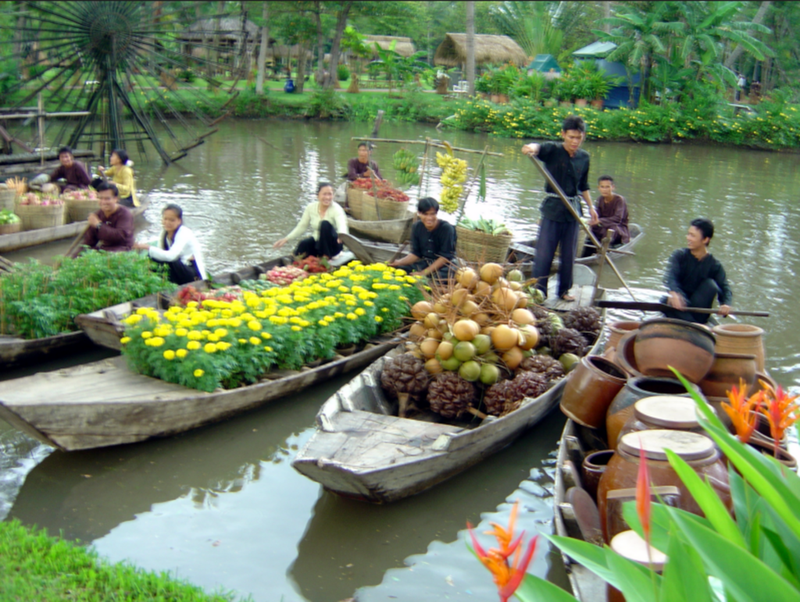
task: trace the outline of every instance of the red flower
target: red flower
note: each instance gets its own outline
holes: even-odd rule
[[[650,545],[651,523],[651,501],[649,471],[642,443],[640,438],[640,461],[636,487],[636,506],[637,514],[642,526],[648,548],[648,550]]]

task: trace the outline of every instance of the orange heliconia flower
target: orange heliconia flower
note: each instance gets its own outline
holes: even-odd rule
[[[722,407],[731,420],[741,443],[748,443],[757,425],[758,413],[764,398],[765,390],[763,389],[747,398],[747,385],[741,378],[739,387],[734,386],[727,394],[730,404],[723,402]],[[762,386],[767,384],[762,381]]]
[[[535,552],[538,536],[534,537],[530,542],[523,557],[521,543],[524,536],[524,531],[514,540],[514,528],[519,503],[515,503],[512,510],[508,528],[504,528],[496,523],[492,523],[493,529],[485,533],[494,535],[500,547],[496,548],[490,548],[487,552],[481,545],[474,534],[471,524],[467,524],[474,551],[482,563],[492,574],[497,587],[501,602],[507,602],[518,588],[522,582]],[[513,554],[513,559],[510,565],[508,560]]]
[[[788,395],[779,384],[777,390],[767,383],[761,381],[763,388],[763,395],[765,399],[764,407],[761,408],[761,412],[765,415],[769,423],[771,436],[775,441],[776,448],[784,436],[785,430],[789,428],[800,419],[800,406],[796,401],[800,396],[796,395]]]
[[[636,509],[638,517],[642,526],[649,554],[651,527],[651,500],[649,472],[646,458],[640,437],[640,460],[636,486]]]

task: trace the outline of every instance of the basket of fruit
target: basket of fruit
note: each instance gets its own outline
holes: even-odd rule
[[[69,222],[85,221],[90,214],[96,212],[99,207],[97,194],[93,189],[87,190],[78,190],[64,193],[61,197],[65,204]]]
[[[0,210],[7,209],[5,210],[13,211],[16,197],[27,192],[27,182],[25,178],[20,179],[12,177],[5,181],[5,185],[0,185]]]
[[[388,182],[376,180],[374,185],[378,192],[375,200],[372,180],[368,178],[361,178],[351,183],[351,187],[348,190],[348,202],[353,218],[369,221],[379,220],[376,203],[380,212],[380,220],[402,219],[407,217],[409,197],[403,192],[392,187]]]
[[[10,210],[6,209],[2,209],[0,212],[0,235],[16,233],[22,230],[22,224],[20,218]]]
[[[483,218],[476,220],[464,218],[456,225],[457,240],[456,245],[456,255],[468,262],[496,262],[501,263],[505,261],[512,238],[512,234],[505,225],[494,219],[487,220]]]
[[[17,198],[14,212],[21,218],[23,231],[60,226],[64,224],[65,216],[65,204],[60,198],[38,194],[34,192],[29,192]]]

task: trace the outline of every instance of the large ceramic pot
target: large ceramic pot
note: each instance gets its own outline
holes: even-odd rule
[[[643,322],[636,334],[636,340],[634,346],[634,354],[639,371],[646,376],[674,376],[671,367],[679,371],[685,378],[694,383],[700,382],[712,366],[714,358],[715,336],[708,328],[697,324],[670,318],[658,318]]]
[[[602,426],[607,409],[626,381],[626,375],[619,367],[612,362],[600,356],[585,356],[571,373],[564,389],[560,403],[562,411],[569,417],[580,424],[592,428],[597,428]]]
[[[641,322],[635,321],[620,321],[610,324],[608,327],[610,333],[609,338],[606,344],[606,348],[617,348],[622,337],[630,332],[638,330]]]
[[[609,532],[609,525],[623,525],[623,520],[607,515],[610,508],[607,503],[610,492],[618,490],[635,489],[639,470],[640,456],[642,451],[647,462],[651,486],[655,487],[670,486],[679,489],[677,504],[681,509],[703,516],[701,509],[668,461],[665,450],[670,449],[689,464],[702,480],[707,480],[728,510],[732,509],[732,504],[727,470],[712,440],[696,433],[671,430],[650,430],[627,434],[621,438],[617,452],[610,461],[598,485],[598,507],[605,540],[610,541],[617,532]],[[617,504],[611,509],[615,512],[621,512],[621,504]]]
[[[700,413],[694,400],[686,396],[676,396],[660,395],[640,399],[633,406],[633,414],[625,424],[620,433],[619,438],[624,437],[627,433],[658,429],[677,430],[694,432],[705,436],[706,432],[699,424]]]
[[[749,354],[716,353],[714,357],[714,361],[709,371],[698,384],[705,396],[720,397],[726,396],[728,391],[731,391],[734,386],[739,387],[740,380],[744,380],[748,390],[756,383],[756,355]]]
[[[609,448],[616,449],[619,436],[624,425],[633,415],[633,405],[639,400],[647,397],[663,395],[689,397],[689,394],[681,382],[674,378],[658,378],[641,376],[636,378],[630,378],[614,399],[608,409],[606,417],[606,426]],[[699,393],[699,389],[695,386],[695,390]]]
[[[640,377],[644,375],[639,371],[634,354],[634,346],[638,330],[632,331],[622,336],[619,341],[614,355],[612,360],[618,365],[631,377]]]
[[[609,462],[615,453],[613,450],[601,450],[586,455],[582,464],[581,471],[583,488],[596,500],[597,493],[597,489],[600,479],[605,471]]]
[[[752,354],[756,356],[756,364],[759,372],[765,372],[765,353],[763,345],[763,329],[756,326],[743,324],[725,324],[716,326],[712,329],[716,337],[716,353],[725,353]]]

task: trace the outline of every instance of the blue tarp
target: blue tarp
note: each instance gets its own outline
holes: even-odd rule
[[[616,61],[608,61],[604,58],[617,47],[613,42],[602,42],[598,41],[574,52],[573,55],[581,62],[588,62],[593,61],[599,71],[604,72],[606,76],[619,78],[617,85],[611,88],[604,100],[604,107],[612,109],[638,105],[640,74],[633,74],[629,82],[624,64]],[[631,93],[629,84],[634,87],[633,93],[634,97],[633,105],[631,105]]]
[[[550,72],[551,70],[561,74],[562,70],[553,56],[549,54],[538,54],[535,58],[527,67],[528,71],[533,70],[544,73]]]

